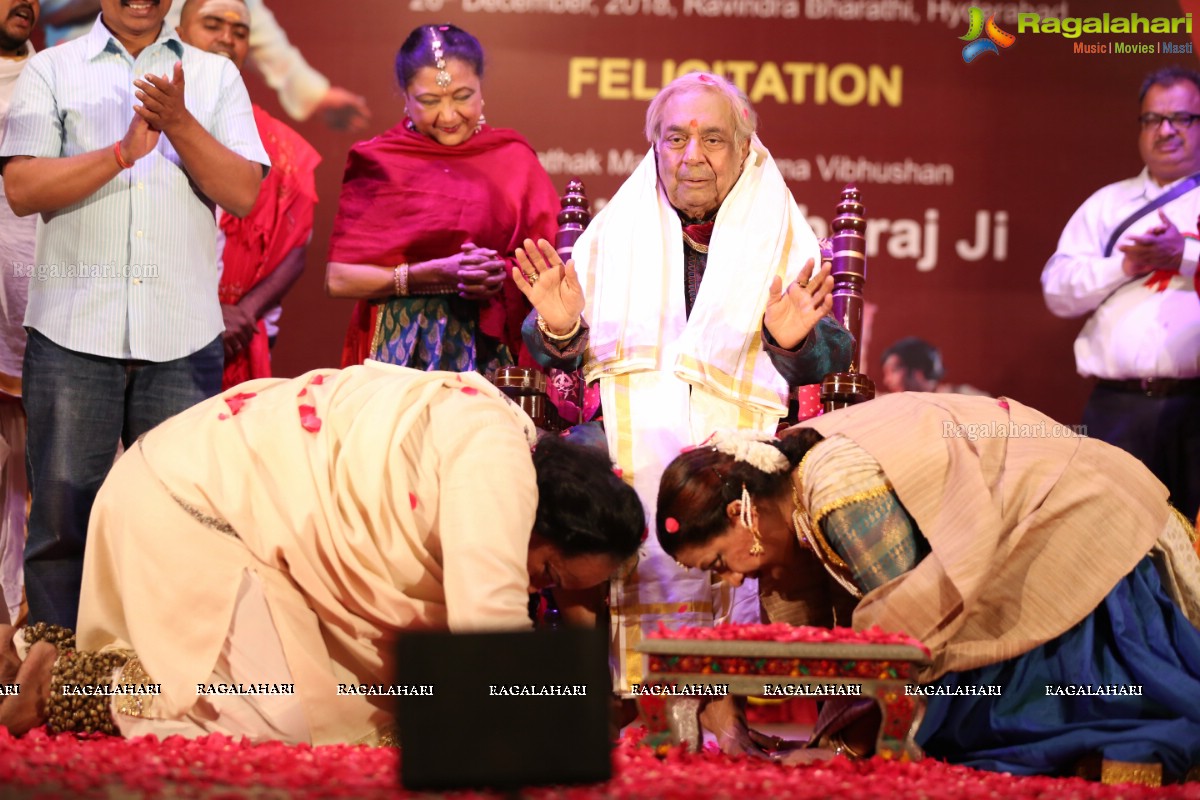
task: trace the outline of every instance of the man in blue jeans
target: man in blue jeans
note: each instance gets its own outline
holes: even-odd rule
[[[43,214],[25,322],[29,335],[24,365],[28,436],[27,448],[32,502],[24,571],[31,621],[75,625],[88,518],[95,495],[113,460],[119,439],[127,446],[161,421],[218,392],[223,365],[222,318],[217,296],[213,203],[240,217],[252,208],[268,161],[258,136],[245,86],[233,62],[184,45],[163,22],[172,0],[148,4],[103,0],[101,15],[87,36],[35,55],[17,83],[1,153],[8,201],[17,215]]]

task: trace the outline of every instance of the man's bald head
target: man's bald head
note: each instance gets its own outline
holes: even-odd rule
[[[243,67],[249,48],[250,15],[245,0],[186,0],[181,11],[181,20],[177,30],[183,42],[204,50],[225,56],[233,60],[240,71]]]

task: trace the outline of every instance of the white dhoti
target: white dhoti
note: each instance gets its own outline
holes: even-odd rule
[[[738,428],[774,432],[779,417],[749,414],[700,388],[684,385],[671,373],[645,372],[600,381],[610,449],[626,476],[632,475],[633,484],[647,511],[647,526],[653,531],[659,481],[667,464],[685,448],[705,440],[713,430]],[[641,640],[661,624],[674,628],[684,626],[712,626],[715,621],[758,621],[757,582],[752,580],[735,590],[703,571],[684,569],[663,552],[655,536],[651,535],[644,544],[635,573],[614,580],[610,589],[610,608],[614,654],[620,655],[622,691],[645,678],[645,669],[636,647]],[[644,430],[638,436],[623,424],[632,419],[657,420],[659,425],[652,434]],[[615,415],[606,410],[623,406],[623,410]]]
[[[754,138],[741,175],[717,213],[702,282],[690,315],[686,312],[683,240],[680,218],[659,187],[652,150],[578,241],[572,253],[588,301],[584,312],[591,329],[583,367],[587,380],[600,382],[609,451],[642,499],[652,531],[660,474],[683,447],[697,445],[718,429],[748,429],[772,433],[786,412],[788,387],[763,349],[762,320],[772,280],[778,276],[787,287],[810,259],[819,262],[819,246],[766,149]],[[684,570],[663,554],[654,536],[645,543],[636,574],[613,582],[610,603],[617,688],[625,693],[645,675],[635,647],[657,625],[709,625],[731,613],[731,592],[713,585],[709,574]],[[747,620],[758,616],[755,586],[742,591],[749,600],[741,612]]]

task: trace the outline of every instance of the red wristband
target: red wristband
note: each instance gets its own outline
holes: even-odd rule
[[[113,148],[114,153],[118,164],[122,170],[126,170],[132,168],[135,164],[126,162],[121,153],[121,142],[118,141]]]

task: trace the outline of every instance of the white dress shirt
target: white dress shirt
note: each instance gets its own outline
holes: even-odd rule
[[[1084,202],[1067,223],[1055,252],[1044,268],[1041,279],[1047,307],[1058,317],[1073,318],[1092,313],[1074,343],[1078,374],[1107,379],[1154,378],[1191,378],[1200,376],[1200,304],[1193,278],[1200,255],[1200,241],[1186,238],[1180,273],[1173,273],[1161,288],[1146,275],[1131,280],[1122,270],[1123,255],[1118,248],[1107,258],[1102,252],[1114,230],[1134,212],[1175,185],[1159,186],[1144,169],[1139,176],[1103,187]],[[1181,232],[1195,234],[1200,213],[1200,189],[1192,190],[1160,208]],[[1142,234],[1162,223],[1156,210],[1133,223],[1122,235],[1118,245],[1132,236]]]
[[[215,228],[212,204],[197,192],[168,136],[161,136],[155,149],[88,197],[40,219],[36,255],[38,278],[30,286],[25,323],[64,348],[103,357],[161,362],[191,355],[213,340],[224,328],[217,295]],[[182,44],[174,30],[165,26],[158,39],[134,59],[98,19],[87,36],[34,55],[19,79],[10,110],[0,156],[69,157],[112,146],[123,138],[135,111],[134,80],[146,74],[172,75],[177,61],[184,65],[187,109],[218,142],[247,159],[266,166],[270,163],[259,137],[247,91],[236,66],[228,59]]]

